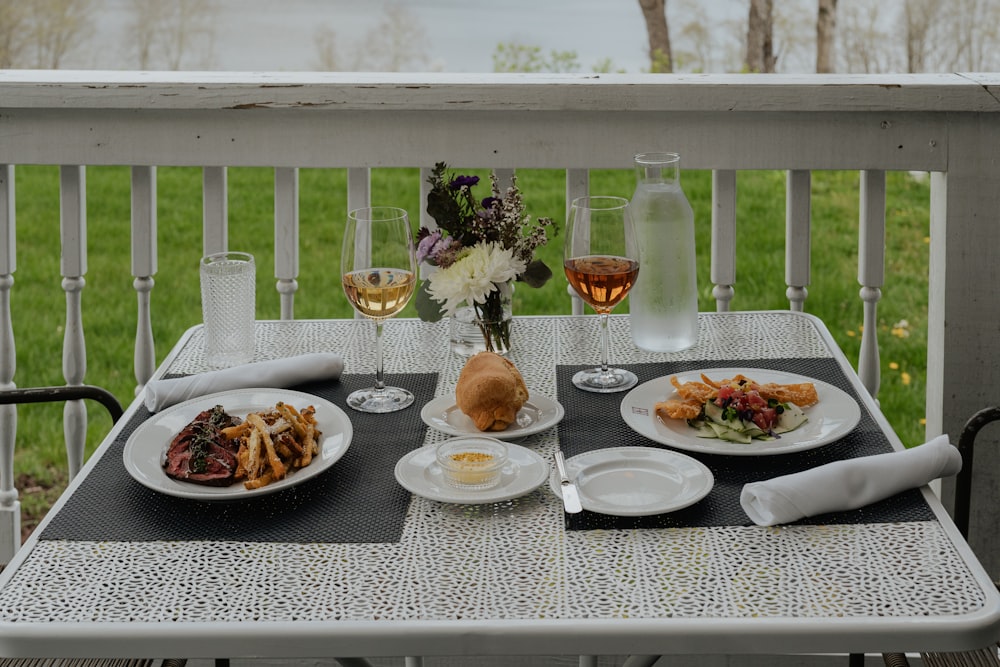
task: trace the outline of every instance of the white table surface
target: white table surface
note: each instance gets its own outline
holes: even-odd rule
[[[0,576],[0,654],[7,656],[64,656],[283,657],[423,655],[786,653],[958,650],[986,645],[1000,636],[1000,597],[929,489],[922,490],[940,521],[847,525],[566,531],[560,501],[544,487],[516,501],[486,506],[449,505],[414,497],[400,542],[389,544],[268,544],[217,542],[90,542],[37,540],[41,527]],[[612,317],[613,358],[619,362],[832,356],[851,369],[820,322],[809,315],[783,312],[702,314],[699,345],[678,354],[647,354],[630,344],[627,317]],[[513,357],[532,391],[556,397],[555,364],[595,363],[600,353],[595,318],[519,317],[515,323]],[[374,368],[373,330],[361,322],[339,321],[258,322],[258,359],[334,350],[344,353],[346,372],[362,373]],[[438,396],[452,391],[464,359],[449,352],[446,324],[394,319],[386,325],[386,372],[439,371]],[[203,372],[199,326],[181,340],[157,373]],[[549,461],[558,444],[558,429],[533,437],[529,446]],[[856,388],[895,448],[902,446],[853,374]],[[193,567],[212,573],[194,590],[180,584]],[[114,431],[84,468],[84,476],[107,447]],[[426,444],[448,437],[431,429]]]

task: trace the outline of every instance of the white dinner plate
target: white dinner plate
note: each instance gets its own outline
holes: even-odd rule
[[[540,394],[531,395],[516,415],[516,421],[508,426],[504,431],[479,431],[471,419],[458,408],[453,394],[437,397],[426,404],[421,411],[421,417],[428,426],[453,436],[484,435],[503,440],[513,440],[541,432],[557,424],[563,417],[565,412],[563,407],[559,402]]]
[[[134,479],[148,488],[168,495],[199,500],[238,500],[272,493],[299,484],[324,472],[343,456],[352,440],[353,428],[349,418],[343,410],[330,402],[313,395],[289,390],[261,388],[250,388],[216,393],[182,402],[155,414],[136,429],[126,442],[123,454],[125,467]],[[173,479],[164,472],[162,464],[165,454],[174,437],[202,411],[221,404],[228,413],[243,418],[249,413],[273,407],[279,400],[300,409],[313,404],[318,429],[321,433],[319,440],[319,452],[310,465],[291,472],[283,479],[257,489],[248,490],[239,482],[223,487],[215,487]]]
[[[688,451],[726,455],[749,456],[784,454],[812,449],[836,441],[851,431],[859,423],[861,412],[859,404],[845,392],[827,383],[803,376],[772,370],[749,368],[722,368],[697,370],[674,374],[680,382],[699,381],[702,373],[714,380],[729,378],[741,373],[757,382],[796,383],[811,382],[815,385],[819,399],[815,405],[803,409],[809,419],[798,428],[770,441],[753,440],[749,445],[712,438],[697,438],[697,431],[684,420],[658,418],[655,414],[655,403],[678,397],[668,375],[639,385],[625,396],[620,407],[621,416],[629,427],[638,433],[654,441]]]
[[[704,498],[714,486],[714,476],[705,465],[689,456],[677,452],[649,447],[621,447],[600,449],[566,459],[567,475],[577,484],[582,506],[586,510],[603,514],[622,516],[641,516],[666,513],[685,508]],[[561,497],[559,476],[554,472],[550,478],[550,487],[557,496]]]
[[[410,452],[400,459],[395,467],[395,475],[398,482],[411,493],[436,501],[460,504],[478,504],[499,502],[523,496],[541,486],[547,478],[549,469],[544,460],[535,452],[515,444],[508,444],[508,461],[502,470],[500,483],[491,489],[467,490],[455,488],[445,482],[442,470],[436,460],[436,447],[432,445],[425,446]]]

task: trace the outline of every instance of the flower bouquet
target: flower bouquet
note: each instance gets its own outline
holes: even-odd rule
[[[476,323],[483,335],[487,351],[507,351],[510,345],[510,319],[504,317],[504,302],[510,299],[510,283],[516,280],[532,287],[542,287],[553,274],[543,261],[534,258],[534,250],[548,242],[548,229],[557,234],[557,225],[552,219],[543,217],[533,221],[525,212],[524,204],[514,176],[505,192],[501,192],[496,173],[491,173],[492,195],[479,201],[471,190],[479,183],[479,176],[447,175],[447,165],[442,162],[436,164],[429,181],[431,188],[427,200],[427,211],[437,224],[437,229],[420,228],[417,234],[417,261],[436,267],[419,288],[415,298],[416,313],[425,321],[438,321],[467,303],[474,308]]]

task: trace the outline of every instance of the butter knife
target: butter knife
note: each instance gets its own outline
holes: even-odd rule
[[[582,507],[577,488],[574,483],[568,476],[562,451],[558,450],[555,453],[555,459],[558,475],[559,473],[562,497],[565,510],[568,513],[578,513],[582,511]]]

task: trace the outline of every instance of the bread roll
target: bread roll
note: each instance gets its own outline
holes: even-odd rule
[[[479,431],[502,431],[515,421],[517,413],[530,396],[521,375],[513,363],[504,357],[492,352],[481,352],[470,358],[461,372],[456,387],[457,405],[462,412],[471,418]]]

